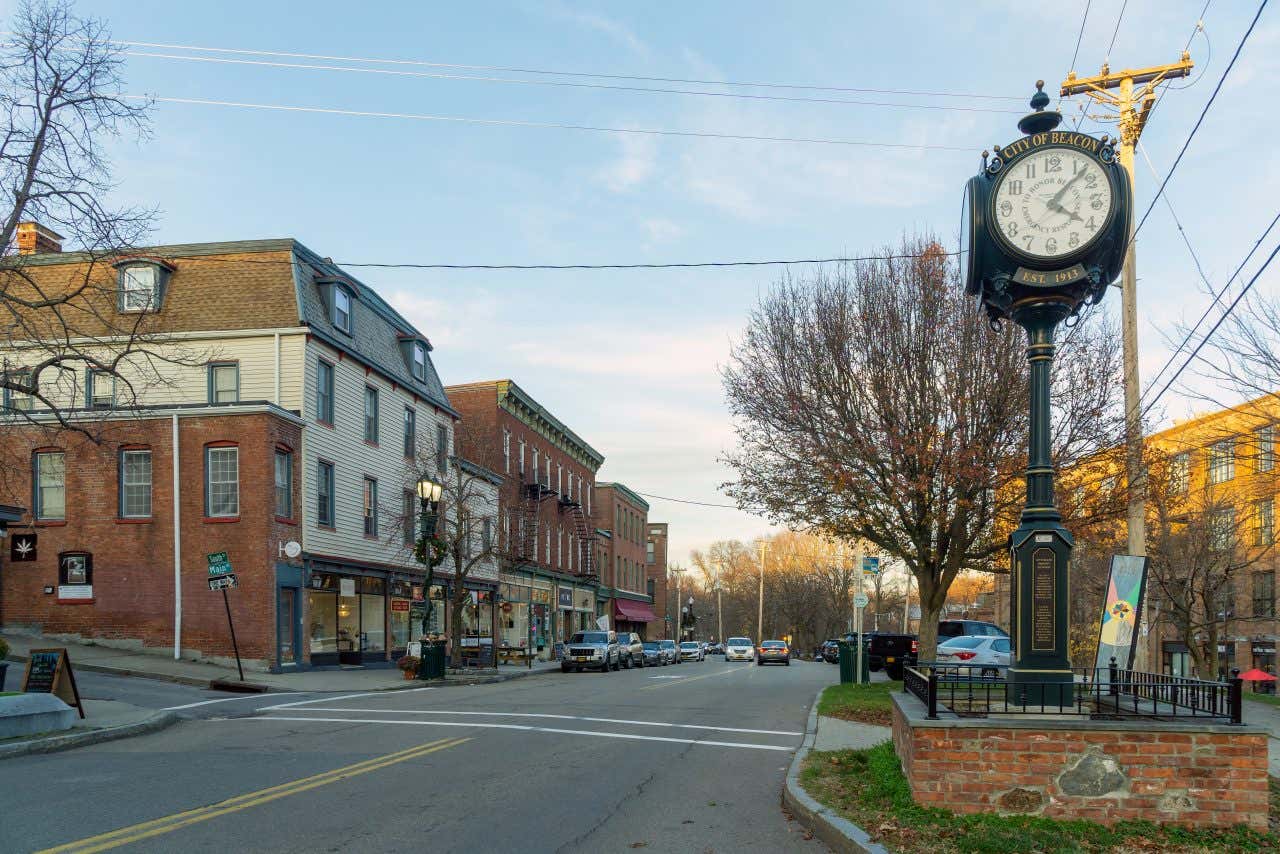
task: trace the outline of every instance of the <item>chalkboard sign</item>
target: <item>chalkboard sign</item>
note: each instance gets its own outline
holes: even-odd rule
[[[85,717],[66,648],[31,649],[24,677],[22,691],[26,693],[49,693],[58,697],[70,706],[77,708],[81,719]]]

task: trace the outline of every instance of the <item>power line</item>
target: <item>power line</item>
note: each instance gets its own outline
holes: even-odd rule
[[[737,505],[715,503],[686,499],[675,498],[642,492],[636,492],[641,496],[649,498],[683,504],[708,507],[741,510]]]
[[[1249,27],[1241,39],[1228,65],[1224,71],[1178,154],[1147,209],[1127,242],[1126,247],[1135,240],[1164,191],[1208,113],[1223,85],[1232,70],[1269,0],[1262,0]]]
[[[769,101],[848,105],[928,110],[1015,114],[1021,111],[990,108],[929,104],[919,104],[745,93],[658,88],[557,80],[522,79],[376,68],[203,56],[189,56],[138,51],[126,51],[127,55],[171,60],[281,68],[315,71],[325,71],[442,80],[486,82],[491,83],[619,91],[637,93],[664,94]]]
[[[142,95],[123,95],[119,97],[165,103],[229,107],[299,113],[307,113],[499,126],[587,131],[605,133],[736,140],[766,142],[811,144],[913,150],[972,152],[972,147],[948,146],[923,143],[891,143],[844,139],[777,136],[630,128],[503,119],[493,119],[393,112],[369,111],[189,98],[166,97]]]
[[[376,58],[201,46],[178,44],[115,40],[113,44],[125,46],[258,56],[270,56],[297,59],[352,62],[494,72],[582,78],[588,78],[748,88],[759,88],[846,93],[906,95],[912,96],[1021,101],[1022,97],[959,92],[859,87],[848,87],[767,82],[723,81],[704,79],[564,71],[511,66],[463,64],[416,60]]]
[[[1070,64],[1069,71],[1074,71],[1080,48],[1091,4],[1091,0],[1086,0],[1086,3],[1072,59]]]
[[[1124,0],[1116,22],[1115,28],[1106,54],[1105,62],[1109,64],[1110,55],[1116,41],[1121,24],[1123,20],[1128,0]]]
[[[1212,337],[1221,325],[1231,314],[1256,281],[1280,252],[1280,243],[1278,243],[1271,253],[1227,308],[1192,351],[1184,362],[1143,410],[1142,418],[1168,390],[1181,374],[1196,358],[1203,347]]]

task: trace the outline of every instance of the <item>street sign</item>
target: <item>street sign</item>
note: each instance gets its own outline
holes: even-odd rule
[[[879,575],[879,564],[880,560],[879,556],[864,556],[862,559],[862,570],[864,574],[871,575]]]
[[[208,568],[208,574],[211,579],[220,576],[224,576],[232,574],[233,570],[226,552],[207,554]]]
[[[860,609],[866,607],[869,602],[868,596],[864,593],[859,593],[855,595],[854,600],[855,607]]]
[[[210,591],[224,590],[230,588],[234,588],[238,586],[238,581],[236,576],[231,573],[208,578],[208,583]]]

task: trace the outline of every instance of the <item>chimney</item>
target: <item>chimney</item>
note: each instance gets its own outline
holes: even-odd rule
[[[17,235],[16,239],[19,254],[24,255],[48,253],[60,253],[62,249],[62,236],[51,230],[35,222],[20,222],[17,227]]]

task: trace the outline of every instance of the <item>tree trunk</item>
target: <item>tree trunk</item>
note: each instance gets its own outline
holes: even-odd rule
[[[916,574],[919,594],[921,614],[918,635],[918,661],[936,661],[936,653],[939,619],[945,599],[946,591],[940,587],[932,575]]]
[[[455,581],[451,598],[452,605],[449,623],[449,632],[451,659],[452,666],[460,667],[463,661],[462,654],[463,650],[462,609],[466,600],[467,592],[460,581]]]

